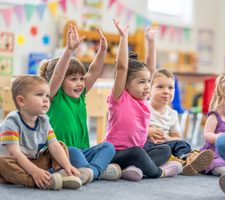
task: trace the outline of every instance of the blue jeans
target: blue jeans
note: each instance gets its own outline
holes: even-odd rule
[[[103,142],[103,143],[97,145],[90,148],[84,149],[79,149],[74,147],[70,147],[68,148],[69,152],[70,161],[73,166],[77,168],[84,167],[90,168],[93,170],[93,174],[94,174],[93,180],[97,179],[110,162],[114,156],[115,154],[115,149],[113,145],[111,143],[107,142]]]
[[[225,160],[225,134],[224,134],[220,136],[219,136],[216,141],[215,143],[216,149],[220,156]]]

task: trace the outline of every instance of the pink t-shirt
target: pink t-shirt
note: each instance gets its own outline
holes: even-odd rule
[[[106,137],[104,141],[107,141],[113,144],[116,150],[120,150],[135,146],[143,147],[145,143],[147,138],[147,134],[150,120],[150,112],[147,100],[138,100],[134,98],[125,90],[124,91],[120,98],[117,100],[114,99],[112,90],[110,95],[108,96],[107,101],[109,108],[109,114],[107,128],[107,132]]]

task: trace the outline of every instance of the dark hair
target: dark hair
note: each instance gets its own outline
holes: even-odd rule
[[[138,55],[137,54],[133,52],[129,52],[128,66],[128,70],[127,75],[126,83],[129,83],[135,76],[136,72],[137,72],[145,68],[148,69],[146,64],[138,59]]]
[[[39,67],[39,72],[40,76],[47,80],[48,81],[50,80],[52,76],[56,65],[59,59],[60,58],[55,58],[51,60],[44,60],[40,62]],[[84,76],[86,73],[85,67],[84,66],[79,60],[75,58],[71,58],[67,71],[65,77],[68,76],[72,74],[82,74]]]
[[[12,97],[15,105],[18,110],[20,110],[20,108],[16,100],[17,96],[20,95],[25,96],[30,90],[34,90],[33,89],[36,85],[45,84],[48,86],[48,82],[42,77],[37,75],[19,75],[12,83],[11,92],[12,90]]]

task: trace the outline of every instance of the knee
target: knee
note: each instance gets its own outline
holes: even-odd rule
[[[103,142],[102,144],[102,148],[108,149],[107,150],[107,151],[114,155],[115,155],[115,148],[112,143],[108,142]]]
[[[159,147],[161,147],[161,151],[164,156],[169,159],[170,158],[172,154],[171,149],[169,145],[164,144]]]
[[[145,150],[142,148],[138,146],[134,146],[133,148],[132,146],[132,155],[135,160],[138,159],[140,159],[140,156],[141,158],[143,154],[146,154]]]

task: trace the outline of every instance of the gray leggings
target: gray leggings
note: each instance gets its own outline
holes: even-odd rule
[[[144,175],[151,178],[157,178],[161,176],[162,174],[162,170],[158,167],[167,162],[171,155],[171,153],[170,149],[167,145],[163,145],[161,146],[154,147],[146,152],[143,148],[136,146],[129,148],[121,150],[116,151],[116,153],[114,157],[111,162],[112,163],[116,163],[120,165],[121,169],[125,169],[127,167],[131,165],[134,165],[140,169],[141,169]]]

